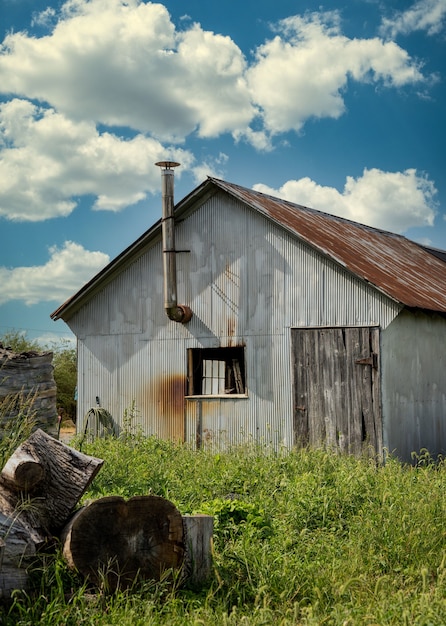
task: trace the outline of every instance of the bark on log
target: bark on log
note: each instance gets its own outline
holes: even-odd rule
[[[103,460],[82,454],[38,429],[11,456],[0,475],[0,493],[14,506],[20,500],[13,490],[26,492],[30,497],[32,506],[20,516],[22,518],[31,518],[33,529],[46,535],[57,533],[62,529],[75,506],[103,464]],[[26,474],[31,474],[30,484],[26,485]]]
[[[5,548],[5,541],[0,538],[0,599],[9,598],[12,589],[24,589],[26,586],[28,576],[26,570],[12,566],[3,565],[3,560]]]
[[[4,565],[0,573],[0,599],[7,599],[11,597],[12,591],[17,589],[24,590],[27,588],[28,576],[26,569]]]
[[[179,571],[182,565],[184,552],[183,539],[183,527],[181,514],[171,502],[156,496],[136,496],[126,501],[118,496],[111,496],[96,501],[78,511],[66,526],[61,537],[64,556],[70,566],[89,578],[96,585],[105,585],[108,589],[125,588],[131,585],[137,577],[141,579],[160,580],[171,571]]]
[[[0,537],[4,540],[3,565],[0,578],[0,597],[8,597],[15,588],[26,588],[27,575],[26,568],[40,547],[62,529],[80,498],[103,464],[103,460],[88,456],[77,451],[54,439],[41,430],[37,430],[12,455],[0,474]]]

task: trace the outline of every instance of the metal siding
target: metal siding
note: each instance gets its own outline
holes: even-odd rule
[[[446,312],[446,293],[443,287],[446,275],[445,252],[422,246],[401,236],[298,205],[217,179],[208,179],[175,207],[176,220],[187,220],[190,213],[212,201],[218,195],[238,202],[295,237],[362,280],[371,284],[394,301],[411,308]],[[84,303],[96,296],[100,289],[118,276],[160,238],[161,224],[160,220],[101,271],[78,292],[51,314],[51,318],[69,320]],[[207,231],[199,229],[195,241],[206,246]],[[248,246],[256,234],[250,227],[245,242]],[[214,218],[218,224],[225,220],[224,214],[215,214]]]
[[[122,425],[123,413],[134,404],[143,432],[195,443],[197,423],[201,423],[205,445],[234,444],[247,439],[291,447],[293,441],[290,340],[290,327],[313,325],[387,325],[400,309],[398,305],[239,201],[220,193],[211,197],[202,207],[177,225],[178,302],[190,305],[193,311],[192,321],[186,325],[169,322],[164,311],[161,243],[157,242],[93,298],[70,319],[70,326],[79,338],[79,367],[84,373],[79,395],[79,413],[86,411],[98,394],[102,403]],[[187,348],[229,346],[246,345],[246,377],[248,398],[185,399]]]
[[[211,182],[224,191],[264,215],[343,267],[364,280],[369,282],[393,299],[409,307],[446,312],[446,293],[443,288],[446,277],[446,266],[441,255],[436,255],[419,245],[399,235],[374,228],[286,201],[213,178]]]
[[[446,359],[444,340],[446,329],[446,319],[437,315],[430,315],[405,311],[394,320],[382,334],[381,358],[382,376],[383,422],[384,447],[391,453],[395,453],[403,460],[409,462],[413,460],[411,454],[425,448],[433,455],[445,454],[446,430]]]
[[[96,397],[99,401],[99,405],[110,411],[114,418],[118,422],[117,412],[118,388],[118,367],[119,363],[117,345],[117,337],[90,336],[86,341],[78,341],[78,365],[79,369],[78,384],[77,425],[78,433],[84,429],[84,418],[89,409],[97,406]]]

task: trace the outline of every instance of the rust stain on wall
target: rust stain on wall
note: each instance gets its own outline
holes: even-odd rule
[[[153,399],[157,413],[163,432],[157,433],[162,437],[178,441],[179,440],[184,441],[185,402],[186,378],[184,375],[171,375],[160,378],[155,382],[154,395]]]
[[[236,324],[234,317],[229,317],[227,320],[227,326],[228,346],[233,344],[231,341],[235,334]]]

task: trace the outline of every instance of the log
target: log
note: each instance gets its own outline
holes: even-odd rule
[[[184,566],[186,573],[185,578],[185,582],[188,586],[197,587],[204,585],[210,580],[212,567],[212,547],[213,525],[213,517],[208,515],[198,514],[197,515],[183,516],[184,540],[185,547]]]
[[[75,506],[103,464],[103,460],[86,455],[53,438],[39,428],[16,450],[6,464],[0,475],[0,493],[12,504],[18,504],[19,498],[14,492],[26,492],[30,497],[32,505],[28,511],[24,510],[20,517],[32,517],[32,527],[45,535],[56,534],[62,529]]]
[[[10,485],[12,489],[22,491],[29,491],[44,479],[44,470],[42,465],[38,458],[31,451],[27,451],[20,446],[9,459],[5,465],[1,473],[2,478]]]
[[[110,496],[95,501],[77,512],[67,525],[61,535],[62,549],[68,565],[88,578],[93,584],[104,587],[108,590],[128,588],[137,579],[153,580],[158,581],[180,572],[184,553],[182,516],[172,503],[158,496],[135,496],[126,501],[118,496]]]
[[[25,589],[27,584],[28,576],[26,569],[20,568],[13,566],[3,565],[3,560],[5,548],[5,541],[0,538],[0,600],[10,598],[12,589]]]
[[[80,453],[38,429],[13,453],[0,474],[0,537],[4,539],[3,554],[3,563],[0,579],[0,597],[9,597],[13,589],[25,589],[27,578],[26,569],[38,550],[62,529],[83,494],[103,464],[103,460]]]
[[[24,590],[27,588],[28,576],[26,569],[9,566],[4,566],[0,572],[0,599],[10,599],[12,591],[17,589]]]

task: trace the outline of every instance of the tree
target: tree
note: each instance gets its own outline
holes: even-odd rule
[[[59,411],[61,411],[62,419],[67,419],[76,420],[76,405],[75,394],[77,379],[77,358],[76,349],[71,347],[66,340],[61,340],[59,344],[53,347],[53,354],[54,376],[57,387],[57,403]]]
[[[26,332],[12,329],[4,333],[0,338],[0,343],[6,348],[11,348],[16,353],[28,352],[33,351],[41,352],[43,347],[39,345],[38,340],[33,340],[28,337]]]

